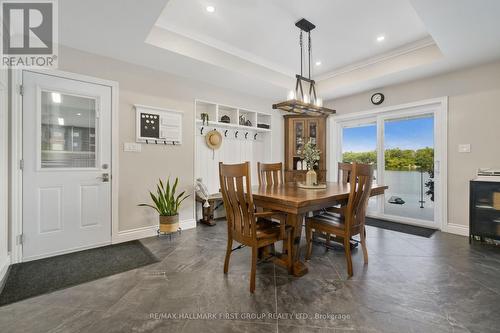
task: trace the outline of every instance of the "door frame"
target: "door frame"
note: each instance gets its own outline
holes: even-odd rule
[[[118,165],[119,143],[119,111],[118,107],[119,99],[119,86],[118,82],[93,77],[59,70],[48,70],[21,69],[12,71],[12,78],[10,87],[12,108],[11,117],[11,162],[10,166],[12,174],[12,183],[10,193],[12,199],[10,207],[11,208],[12,228],[10,233],[11,239],[11,264],[23,262],[22,245],[23,215],[22,217],[23,203],[22,189],[23,187],[23,174],[20,162],[23,158],[23,137],[22,114],[23,110],[21,90],[23,72],[30,72],[52,76],[59,78],[68,79],[94,84],[106,86],[111,88],[111,205],[111,239],[110,244],[119,242],[118,237],[119,226],[118,223],[119,203],[118,199],[119,171]]]
[[[435,119],[434,126],[435,138],[439,142],[438,147],[435,152],[435,161],[439,161],[440,180],[438,187],[441,195],[437,200],[434,221],[433,225],[425,225],[419,220],[409,218],[386,215],[382,216],[373,214],[369,216],[378,217],[397,222],[403,222],[408,224],[434,228],[447,232],[455,232],[452,226],[448,226],[447,213],[447,185],[448,181],[447,174],[447,152],[448,96],[431,99],[357,112],[341,115],[337,115],[330,117],[329,121],[332,134],[332,146],[327,148],[332,152],[328,160],[329,180],[336,181],[335,176],[337,173],[337,164],[342,158],[342,128],[341,124],[347,122],[357,123],[370,122],[366,118],[372,117],[375,121],[377,128],[377,152],[379,147],[383,147],[384,120],[389,116],[409,116],[423,113],[427,110],[434,115]],[[384,166],[384,154],[377,154],[377,165]],[[380,209],[384,201],[379,199],[377,204]]]

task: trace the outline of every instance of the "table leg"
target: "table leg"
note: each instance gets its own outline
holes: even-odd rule
[[[293,275],[299,277],[307,274],[308,270],[305,264],[300,261],[299,254],[300,242],[302,231],[302,227],[304,219],[304,214],[299,214],[295,215],[291,214],[288,214],[287,223],[288,224],[293,226],[293,250],[292,257],[294,262],[293,265]]]

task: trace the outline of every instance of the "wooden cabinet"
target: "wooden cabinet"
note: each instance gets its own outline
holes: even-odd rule
[[[299,115],[284,115],[285,123],[285,181],[305,181],[305,175],[307,171],[305,165],[302,167],[302,160],[301,158],[302,150],[306,142],[310,141],[316,144],[321,153],[319,164],[317,168],[315,169],[318,175],[318,181],[322,182],[326,181],[326,117],[318,116],[318,117]]]

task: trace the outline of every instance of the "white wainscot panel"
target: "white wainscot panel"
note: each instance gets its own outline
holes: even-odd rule
[[[40,234],[49,232],[53,232],[62,230],[62,209],[63,205],[62,198],[62,187],[46,187],[38,189],[38,220],[39,232]]]
[[[81,227],[87,227],[92,226],[99,225],[99,218],[101,214],[99,214],[99,207],[101,206],[99,202],[99,185],[80,185],[80,207],[79,207],[81,214]]]

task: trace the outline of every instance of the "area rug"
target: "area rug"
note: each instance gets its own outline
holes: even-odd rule
[[[5,305],[25,299],[54,291],[126,271],[154,263],[160,261],[139,241],[126,242],[57,256],[13,265],[9,269],[7,277],[0,295],[0,306]]]
[[[400,232],[413,235],[429,238],[433,235],[436,230],[428,228],[416,226],[409,225],[400,223],[387,221],[378,219],[370,218],[367,217],[365,223],[367,225],[389,230]]]

